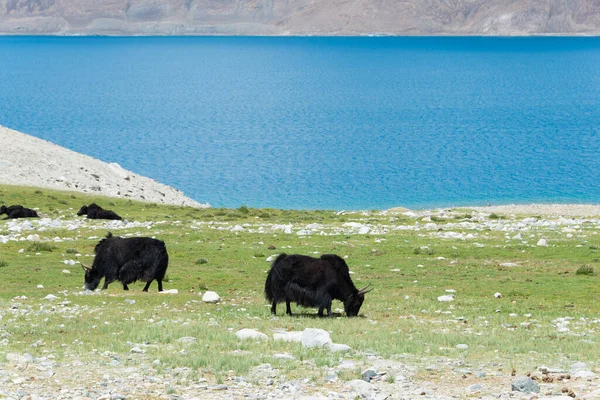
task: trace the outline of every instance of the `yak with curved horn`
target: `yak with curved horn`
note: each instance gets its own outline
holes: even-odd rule
[[[286,314],[291,315],[290,303],[294,302],[301,306],[318,308],[318,315],[323,317],[323,311],[327,309],[328,316],[332,316],[331,306],[333,298],[343,302],[345,311],[348,317],[357,316],[364,300],[364,295],[374,289],[369,289],[370,284],[358,291],[350,278],[349,269],[344,259],[336,255],[326,254],[318,258],[302,255],[292,255],[280,254],[273,263],[265,283],[265,296],[272,304],[271,310],[272,314],[276,315],[276,304],[286,301]]]

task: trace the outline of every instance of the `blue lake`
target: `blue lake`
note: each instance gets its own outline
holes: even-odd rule
[[[326,209],[381,209],[396,206],[418,208],[459,205],[541,202],[599,203],[600,194],[600,38],[287,38],[203,37],[189,38],[29,37],[0,37],[0,124],[112,163],[183,190],[188,196],[215,206]]]

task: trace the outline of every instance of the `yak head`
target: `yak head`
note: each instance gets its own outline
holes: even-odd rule
[[[94,291],[98,286],[102,278],[98,270],[88,267],[82,263],[82,267],[85,273],[84,284],[84,288],[87,290]]]
[[[364,295],[374,289],[373,288],[369,289],[370,284],[363,288],[359,290],[355,293],[349,296],[344,302],[344,310],[348,317],[352,317],[357,316],[362,305],[364,301]]]
[[[0,206],[0,215],[3,214],[7,212],[7,207],[5,205],[1,205],[3,206]]]
[[[88,209],[87,205],[83,205],[85,206],[82,206],[80,210],[77,213],[78,217],[79,216],[86,214],[87,214],[88,210]]]

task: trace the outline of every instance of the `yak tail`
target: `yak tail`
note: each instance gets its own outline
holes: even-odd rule
[[[276,297],[275,292],[275,285],[279,288],[286,284],[284,283],[278,282],[280,277],[280,271],[278,271],[279,267],[278,266],[287,256],[285,253],[281,253],[275,260],[272,264],[271,268],[268,273],[265,283],[265,295],[266,299],[270,302],[274,301]],[[277,290],[280,291],[281,289]]]
[[[271,269],[268,273],[265,284],[265,288],[264,291],[266,299],[271,303],[274,299],[273,287],[272,286],[273,270]]]

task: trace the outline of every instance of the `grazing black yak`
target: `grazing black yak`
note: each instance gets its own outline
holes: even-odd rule
[[[317,307],[319,316],[323,317],[323,310],[327,309],[328,316],[332,316],[331,306],[333,298],[343,302],[345,311],[348,317],[357,316],[364,299],[364,294],[371,290],[367,290],[368,286],[360,290],[356,289],[350,277],[348,267],[345,261],[337,255],[323,255],[319,258],[301,255],[292,255],[280,254],[273,263],[267,277],[265,285],[265,296],[272,304],[271,310],[272,314],[276,315],[276,305],[281,302],[286,301],[286,313],[291,316],[290,301],[305,307]]]
[[[139,237],[127,238],[115,237],[109,232],[105,238],[99,241],[94,250],[96,255],[92,267],[90,268],[82,264],[85,274],[85,289],[95,290],[104,276],[103,291],[112,281],[119,280],[123,285],[124,290],[129,290],[127,285],[138,280],[147,282],[143,290],[147,292],[152,280],[158,281],[158,292],[163,291],[162,283],[168,264],[168,254],[164,242],[159,240],[145,237]]]
[[[118,220],[122,220],[122,218],[114,212],[110,210],[105,210],[101,207],[94,203],[93,203],[88,206],[86,205],[82,206],[80,210],[77,213],[78,217],[82,215],[87,214],[87,218],[92,219],[99,219]]]
[[[6,213],[8,216],[3,219],[18,218],[39,218],[39,215],[34,210],[26,208],[21,205],[14,205],[7,207],[3,204],[0,208],[0,215]]]

